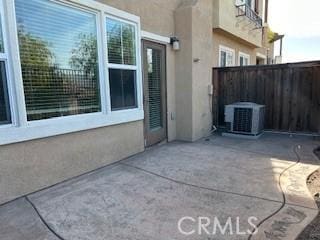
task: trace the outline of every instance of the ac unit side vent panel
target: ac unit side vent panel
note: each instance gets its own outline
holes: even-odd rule
[[[263,131],[265,122],[265,108],[261,108],[259,119],[259,125],[258,129],[260,132]]]
[[[234,111],[234,116],[233,131],[240,132],[250,133],[252,130],[252,119],[253,109],[249,108],[235,108]]]

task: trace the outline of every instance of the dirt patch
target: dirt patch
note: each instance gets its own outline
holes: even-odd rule
[[[317,217],[307,226],[297,239],[298,240],[307,240],[305,239],[312,240],[319,240],[320,238],[320,212],[319,212]],[[309,190],[314,197],[319,209],[320,209],[320,169],[315,172],[307,179],[307,183]],[[318,157],[320,161],[320,146],[319,148],[315,150],[315,153]]]

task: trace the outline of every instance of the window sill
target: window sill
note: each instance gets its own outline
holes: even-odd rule
[[[87,130],[121,124],[145,119],[143,110],[137,109],[131,109],[122,111],[112,112],[109,114],[97,113],[73,116],[66,117],[53,119],[30,122],[25,126],[18,127],[14,126],[5,127],[0,129],[0,145],[4,145],[9,144],[31,140],[55,136],[70,133]]]

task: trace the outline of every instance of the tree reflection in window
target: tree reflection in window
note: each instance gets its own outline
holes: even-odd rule
[[[47,0],[31,0],[27,1],[19,0],[15,0],[18,25],[18,33],[20,54],[27,113],[28,120],[38,120],[71,115],[96,112],[101,111],[99,84],[96,23],[96,15],[91,13],[69,7]]]

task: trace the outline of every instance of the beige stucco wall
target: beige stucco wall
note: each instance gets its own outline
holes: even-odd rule
[[[213,8],[215,13],[218,12],[218,14],[214,14],[212,22],[213,22],[213,28],[218,28],[222,29],[239,37],[247,41],[257,47],[261,47],[262,35],[262,29],[254,29],[255,27],[250,20],[246,17],[237,17],[237,9],[235,3],[237,2],[234,0],[213,0]],[[260,13],[262,13],[263,0],[260,0]]]
[[[97,1],[127,12],[131,13],[135,15],[140,16],[141,20],[142,29],[146,31],[153,32],[162,35],[167,36],[171,36],[174,32],[174,12],[176,8],[180,5],[180,2],[185,0],[132,0],[97,0]]]
[[[3,146],[0,146],[0,204],[26,194],[49,186],[75,176],[79,175],[122,159],[144,150],[143,131],[143,121],[131,122],[133,123],[124,124],[64,135]]]
[[[193,49],[192,47],[193,75],[193,123],[193,140],[196,140],[209,134],[212,127],[211,98],[209,94],[209,85],[212,85],[212,63],[213,59],[212,24],[212,0],[200,0],[193,8],[193,18],[192,27],[193,31],[192,40]]]
[[[220,13],[219,9],[220,5],[220,0],[212,0],[213,15],[212,19],[213,25],[214,28],[218,28],[220,23]],[[222,12],[221,14],[223,14]]]
[[[212,119],[210,111],[210,97],[208,93],[208,87],[211,83],[212,53],[212,8],[211,0],[205,0],[191,1],[184,2],[176,11],[176,34],[181,41],[181,49],[176,55],[176,98],[177,120],[177,138],[182,140],[193,141],[208,135],[211,129]]]
[[[180,40],[180,50],[176,54],[176,98],[176,105],[177,113],[176,111],[177,127],[177,139],[184,140],[188,141],[192,140],[192,133],[193,129],[192,122],[193,121],[192,112],[193,105],[192,104],[193,99],[192,92],[192,24],[192,6],[183,6],[178,9],[175,14],[175,22],[176,34]]]
[[[213,40],[212,38],[214,51],[213,66],[218,68],[219,64],[219,46],[222,45],[231,48],[235,50],[235,65],[239,65],[239,52],[242,52],[250,55],[250,64],[255,64],[256,62],[256,49],[251,46],[249,46],[240,41],[236,38],[233,38],[228,35],[229,36],[227,36],[222,33],[218,33],[214,31],[213,34]]]

